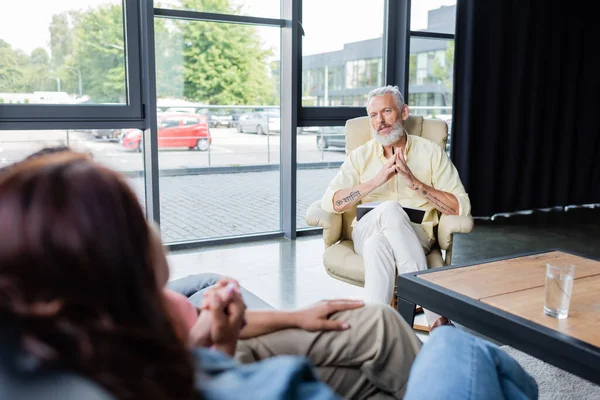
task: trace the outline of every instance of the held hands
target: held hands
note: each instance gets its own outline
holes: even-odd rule
[[[404,182],[409,188],[414,189],[416,188],[418,182],[419,182],[410,169],[407,164],[403,150],[397,149],[395,153],[396,159],[396,166],[399,174],[402,178]]]
[[[325,300],[319,302],[312,306],[295,312],[297,326],[302,329],[310,332],[319,331],[344,330],[350,327],[347,322],[338,320],[330,320],[329,317],[337,312],[359,308],[364,306],[363,300]]]
[[[202,303],[199,317],[190,332],[188,340],[191,346],[212,347],[232,356],[234,355],[240,332],[245,323],[245,314],[246,308],[239,291],[239,285],[234,279],[222,279],[212,288],[205,293],[205,298]]]
[[[373,182],[376,187],[380,187],[387,182],[394,176],[398,173],[399,170],[396,164],[397,160],[397,152],[396,155],[392,155],[383,166],[377,174],[373,179]]]
[[[397,148],[389,159],[374,178],[374,183],[378,188],[387,182],[397,174],[401,176],[405,184],[409,187],[413,189],[415,188],[418,182],[417,178],[413,174],[407,164],[404,153],[401,148]]]

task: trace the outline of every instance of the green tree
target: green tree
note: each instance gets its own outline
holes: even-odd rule
[[[0,92],[5,92],[12,93],[25,91],[27,87],[26,76],[23,72],[29,61],[27,55],[20,51],[13,50],[12,46],[0,38]]]
[[[58,68],[64,65],[73,53],[73,30],[70,21],[71,17],[69,12],[64,12],[59,14],[53,15],[49,28],[50,34],[50,47],[53,67]]]
[[[439,83],[443,84],[445,91],[444,93],[446,104],[452,104],[453,80],[454,52],[454,41],[449,41],[444,56],[444,63],[442,63],[436,58],[433,63],[432,72],[433,83]]]
[[[49,28],[50,35],[51,69],[54,75],[61,79],[62,91],[70,93],[78,93],[78,76],[76,71],[64,67],[69,66],[73,67],[74,37],[74,25],[75,21],[81,13],[77,11],[66,11],[59,14],[53,15],[51,21]]]
[[[212,104],[232,105],[241,104],[272,104],[274,87],[268,68],[268,60],[273,50],[264,49],[255,27],[247,25],[205,22],[179,22],[183,36],[184,76],[184,95],[189,100]],[[214,12],[233,13],[238,12],[228,0],[182,0],[182,8],[200,10],[209,9]]]
[[[179,25],[172,20],[160,18],[156,18],[154,26],[155,34],[156,81],[158,98],[184,98],[184,70],[183,45],[183,37]]]
[[[44,48],[38,47],[32,51],[30,58],[31,63],[35,65],[47,67],[50,63],[50,57],[48,53]]]
[[[50,63],[50,56],[45,48],[38,47],[32,51],[24,71],[26,86],[26,92],[43,91],[48,90],[55,91],[57,88],[57,84],[49,79]]]
[[[78,68],[82,75],[84,94],[89,96],[94,102],[101,103],[113,102],[122,104],[126,99],[125,60],[123,12],[120,3],[101,6],[82,13],[73,15],[74,22],[73,51],[71,65]]]
[[[235,105],[240,104],[279,104],[277,92],[279,75],[278,68],[271,60],[272,50],[265,49],[255,27],[246,25],[208,22],[189,22],[156,18],[155,27],[157,90],[159,97],[172,97],[211,104]],[[62,89],[74,94],[77,90],[77,72],[66,67],[74,67],[81,71],[84,93],[97,103],[125,101],[126,91],[123,12],[122,5],[105,5],[85,11],[69,11],[54,15],[50,25],[50,55],[42,48],[37,49],[29,56],[22,52],[13,50],[10,45],[0,40],[0,91],[15,92],[28,92],[36,90],[56,90],[56,84],[49,77],[60,77]],[[240,6],[234,6],[230,0],[181,0],[180,8],[225,13],[240,13]]]
[[[409,84],[416,84],[417,68],[417,55],[415,54],[411,54],[409,58]]]

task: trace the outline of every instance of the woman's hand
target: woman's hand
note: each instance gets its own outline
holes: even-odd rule
[[[224,280],[219,282],[212,288],[206,292],[205,297],[200,310],[200,314],[196,322],[190,332],[189,341],[192,346],[212,347],[232,356],[234,355],[240,332],[245,322],[245,315],[246,307],[239,292],[239,285],[234,280]]]
[[[337,312],[359,308],[364,306],[363,300],[323,300],[312,306],[295,312],[296,323],[298,327],[307,331],[317,331],[344,330],[350,327],[348,323],[342,320],[330,320],[329,317]]]

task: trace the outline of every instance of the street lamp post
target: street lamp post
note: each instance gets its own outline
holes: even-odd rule
[[[102,42],[102,45],[106,47],[114,48],[119,50],[124,51],[124,46],[119,45],[111,43]]]
[[[57,91],[60,92],[61,92],[61,85],[60,78],[56,77],[49,77],[47,78],[56,80],[57,84]]]
[[[81,98],[83,97],[82,90],[82,76],[81,71],[77,68],[76,67],[64,66],[64,68],[69,69],[75,70],[78,74],[78,81],[79,93],[79,97]]]

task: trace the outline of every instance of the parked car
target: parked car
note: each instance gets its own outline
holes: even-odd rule
[[[234,126],[233,116],[225,111],[210,110],[208,114],[209,121],[209,125],[211,128],[224,127],[229,128]]]
[[[90,131],[95,138],[109,140],[114,141],[118,141],[122,132],[121,129],[94,129]]]
[[[206,116],[196,114],[170,113],[158,115],[158,148],[186,147],[191,150],[196,149],[200,151],[207,151],[212,143],[212,138],[208,126]],[[134,149],[140,152],[141,146],[142,132],[138,130],[128,132],[123,138],[122,143],[123,147],[127,149]]]
[[[333,126],[331,127],[321,127],[316,140],[317,146],[319,150],[324,150],[331,147],[346,148],[346,140],[345,127],[337,126]]]
[[[243,114],[239,118],[237,128],[239,133],[255,133],[260,135],[280,131],[280,114],[279,109],[268,109],[268,110]]]
[[[320,132],[321,128],[317,126],[313,126],[309,127],[303,127],[300,129],[300,133],[302,134],[313,135],[318,135]]]

